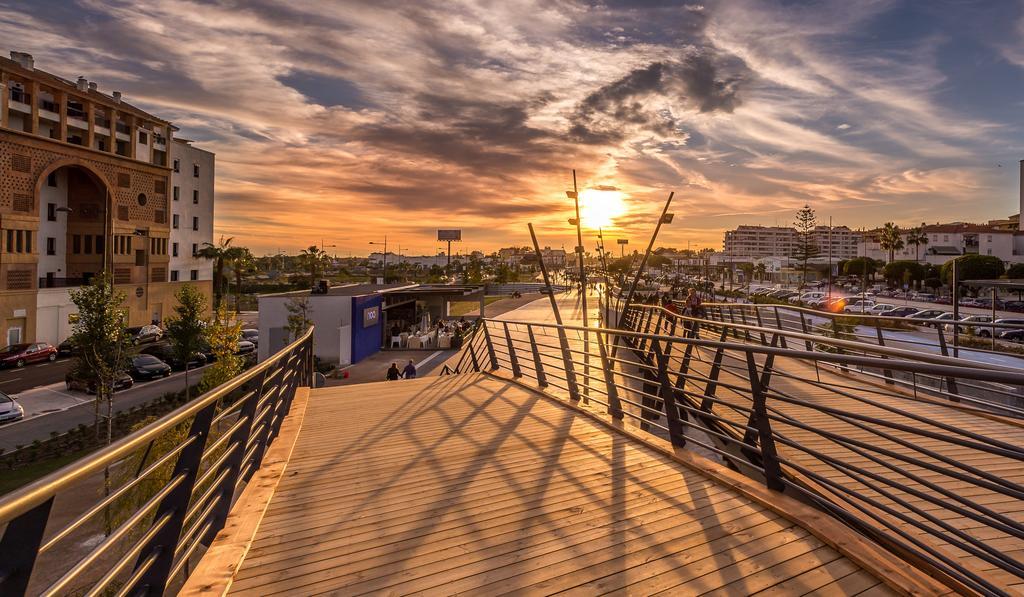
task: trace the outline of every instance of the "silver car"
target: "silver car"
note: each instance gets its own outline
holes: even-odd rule
[[[0,391],[0,423],[13,422],[24,418],[24,409],[14,398]]]

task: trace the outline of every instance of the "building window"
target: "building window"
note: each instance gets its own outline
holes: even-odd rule
[[[197,190],[193,190],[192,200],[193,204],[198,204],[199,202],[199,191]]]
[[[192,228],[195,232],[199,230],[199,218],[195,216],[192,219]]]
[[[180,198],[180,187],[174,185],[173,190],[173,200],[177,202]]]
[[[52,237],[47,237],[46,242],[46,255],[56,255],[56,238]]]
[[[992,249],[987,249],[987,255],[992,255]]]
[[[179,228],[179,215],[177,214],[173,214],[172,219],[172,228],[177,229]]]
[[[143,145],[148,144],[148,134],[144,131],[139,130],[141,131],[138,131],[138,143]]]
[[[178,173],[180,172],[180,160],[178,159],[174,159],[173,162],[173,172]]]
[[[139,206],[145,206],[147,202],[147,198],[146,198],[145,194],[140,193],[137,198],[137,202]]]
[[[93,254],[93,235],[84,235],[84,254]]]
[[[47,177],[47,185],[50,187],[57,187],[58,185],[57,180],[57,176],[56,172],[51,172]]]
[[[171,270],[170,275],[170,280],[171,282],[175,282],[179,281],[179,271],[177,270]]]
[[[72,236],[72,254],[81,254],[81,236],[76,234]]]
[[[192,256],[195,257],[198,255],[198,244],[193,242],[192,247]]]
[[[172,256],[174,257],[178,257],[179,255],[179,243],[175,242],[173,243],[172,244]]]
[[[947,235],[943,235],[943,242],[948,242],[949,240],[949,236]]]
[[[105,248],[104,235],[95,235],[95,250],[96,254],[100,254],[100,255],[104,254]]]
[[[146,266],[146,252],[140,248],[139,250],[135,251],[135,266]]]
[[[192,269],[194,270],[190,270],[190,280],[194,281],[198,280],[198,270]]]
[[[52,203],[47,203],[47,221],[57,221],[56,214],[56,204]]]
[[[194,164],[193,167],[193,177],[198,178],[200,174],[199,175],[200,170],[198,164]]]

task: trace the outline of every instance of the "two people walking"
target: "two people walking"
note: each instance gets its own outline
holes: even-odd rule
[[[407,379],[412,379],[416,377],[416,368],[412,360],[409,360],[407,365],[400,371],[397,366],[397,363],[393,362],[387,371],[386,376],[386,380],[391,381],[397,380],[402,378]]]

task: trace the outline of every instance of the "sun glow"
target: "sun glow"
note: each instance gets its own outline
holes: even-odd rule
[[[592,189],[585,189],[580,194],[580,213],[583,226],[594,229],[607,227],[611,226],[616,218],[620,217],[626,213],[626,206],[621,192],[614,190]]]

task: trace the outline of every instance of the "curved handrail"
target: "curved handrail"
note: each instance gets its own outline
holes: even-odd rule
[[[113,464],[181,422],[186,421],[204,408],[217,401],[274,366],[297,346],[313,336],[312,326],[303,335],[271,357],[240,375],[205,393],[143,428],[116,441],[100,450],[51,473],[27,486],[0,497],[0,521],[5,521],[25,512],[38,503],[56,494],[60,490]]]

